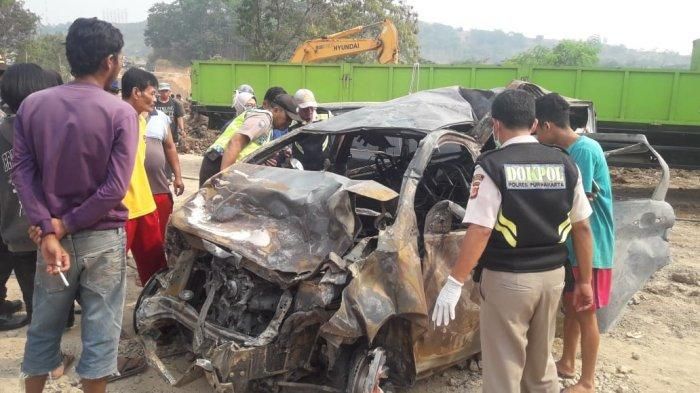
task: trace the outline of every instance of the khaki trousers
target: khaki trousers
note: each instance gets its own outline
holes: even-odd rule
[[[514,273],[483,270],[480,287],[481,298],[480,319],[480,333],[483,367],[483,393],[558,393],[559,389],[555,363],[551,353],[555,330],[555,320],[559,302],[564,285],[564,267],[549,271],[534,273]]]

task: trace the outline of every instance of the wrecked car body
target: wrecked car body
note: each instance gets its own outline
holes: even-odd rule
[[[180,386],[204,375],[218,393],[268,390],[372,393],[382,383],[408,387],[417,380],[464,361],[480,352],[478,305],[469,298],[472,282],[467,280],[457,310],[457,319],[446,327],[431,327],[428,316],[442,285],[452,269],[465,229],[461,222],[468,199],[474,163],[480,152],[493,147],[488,113],[495,91],[453,87],[431,90],[358,109],[290,133],[270,143],[212,179],[172,215],[166,242],[170,268],[155,275],[144,288],[135,308],[135,328],[145,344],[147,359],[171,385]],[[255,165],[296,144],[323,146],[324,154],[312,157],[323,162],[324,172]],[[170,355],[185,352],[184,364],[172,364]]]

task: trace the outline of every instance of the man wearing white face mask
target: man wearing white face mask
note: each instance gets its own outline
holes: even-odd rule
[[[567,258],[566,238],[571,231],[583,279],[577,282],[574,294],[575,307],[583,309],[592,305],[591,272],[592,250],[590,229],[587,218],[591,212],[576,165],[563,150],[541,144],[530,134],[536,125],[534,97],[522,90],[506,90],[495,98],[492,104],[493,135],[500,148],[483,154],[477,159],[470,196],[464,220],[469,225],[457,260],[446,283],[437,298],[432,317],[437,326],[446,325],[454,318],[463,284],[475,267],[474,280],[481,282],[477,287],[481,296],[480,331],[483,365],[483,389],[484,393],[503,392],[539,392],[554,393],[559,391],[555,364],[551,354],[557,306],[564,286],[564,263]]]

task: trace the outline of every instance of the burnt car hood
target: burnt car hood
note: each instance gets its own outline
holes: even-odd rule
[[[236,164],[224,172],[216,175],[172,214],[171,224],[182,231],[191,234],[250,260],[262,267],[283,274],[300,275],[315,271],[328,257],[331,253],[342,254],[352,246],[356,225],[351,199],[353,195],[360,195],[380,201],[389,201],[399,196],[396,192],[374,181],[356,181],[329,172],[313,172],[245,164]]]

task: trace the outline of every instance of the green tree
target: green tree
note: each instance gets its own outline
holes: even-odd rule
[[[420,48],[418,40],[418,16],[411,6],[402,1],[392,0],[330,0],[331,11],[323,21],[326,29],[325,34],[359,25],[365,25],[375,22],[379,22],[385,19],[390,19],[395,25],[399,34],[399,62],[412,64],[420,59]],[[374,59],[374,55],[365,55],[364,59]]]
[[[505,61],[504,64],[510,65],[529,66],[566,66],[589,67],[598,65],[599,61],[599,54],[602,48],[600,41],[595,37],[585,41],[563,40],[551,49],[541,45],[537,45],[528,50],[517,55]]]
[[[237,33],[244,39],[250,60],[267,61],[284,61],[288,59],[297,45],[316,30],[318,25],[329,7],[327,2],[322,0],[311,0],[307,1],[293,0],[242,0],[237,9],[238,18],[240,22],[237,26]]]
[[[29,62],[35,63],[46,69],[54,70],[60,73],[65,82],[70,79],[70,67],[67,61],[65,50],[65,35],[61,34],[49,34],[45,35],[40,35],[36,36],[22,47],[16,57],[16,61]]]
[[[149,11],[146,29],[144,33],[146,44],[153,48],[153,57],[167,59],[184,66],[194,59],[209,59],[217,56],[233,59],[243,59],[245,54],[241,51],[242,45],[235,32],[237,22],[235,10],[238,0],[177,0],[172,3],[156,3]]]
[[[242,0],[237,10],[239,22],[237,31],[246,41],[250,60],[269,61],[287,61],[296,47],[305,40],[316,38],[356,26],[379,22],[386,18],[391,19],[396,26],[399,33],[399,57],[402,62],[412,63],[419,58],[419,48],[417,36],[417,15],[410,6],[395,0]],[[373,61],[375,55],[367,54],[358,57],[355,61]],[[347,58],[343,61],[354,61]]]
[[[530,49],[515,56],[505,61],[504,64],[508,65],[527,66],[541,66],[552,65],[552,49],[540,45],[536,45]]]
[[[24,46],[30,41],[36,30],[39,19],[37,15],[26,9],[22,0],[0,0],[0,56],[7,59],[13,59],[21,49]]]
[[[586,41],[562,40],[552,49],[552,61],[554,66],[570,66],[587,67],[596,66],[599,61],[599,56],[602,46],[598,38],[592,38]]]

